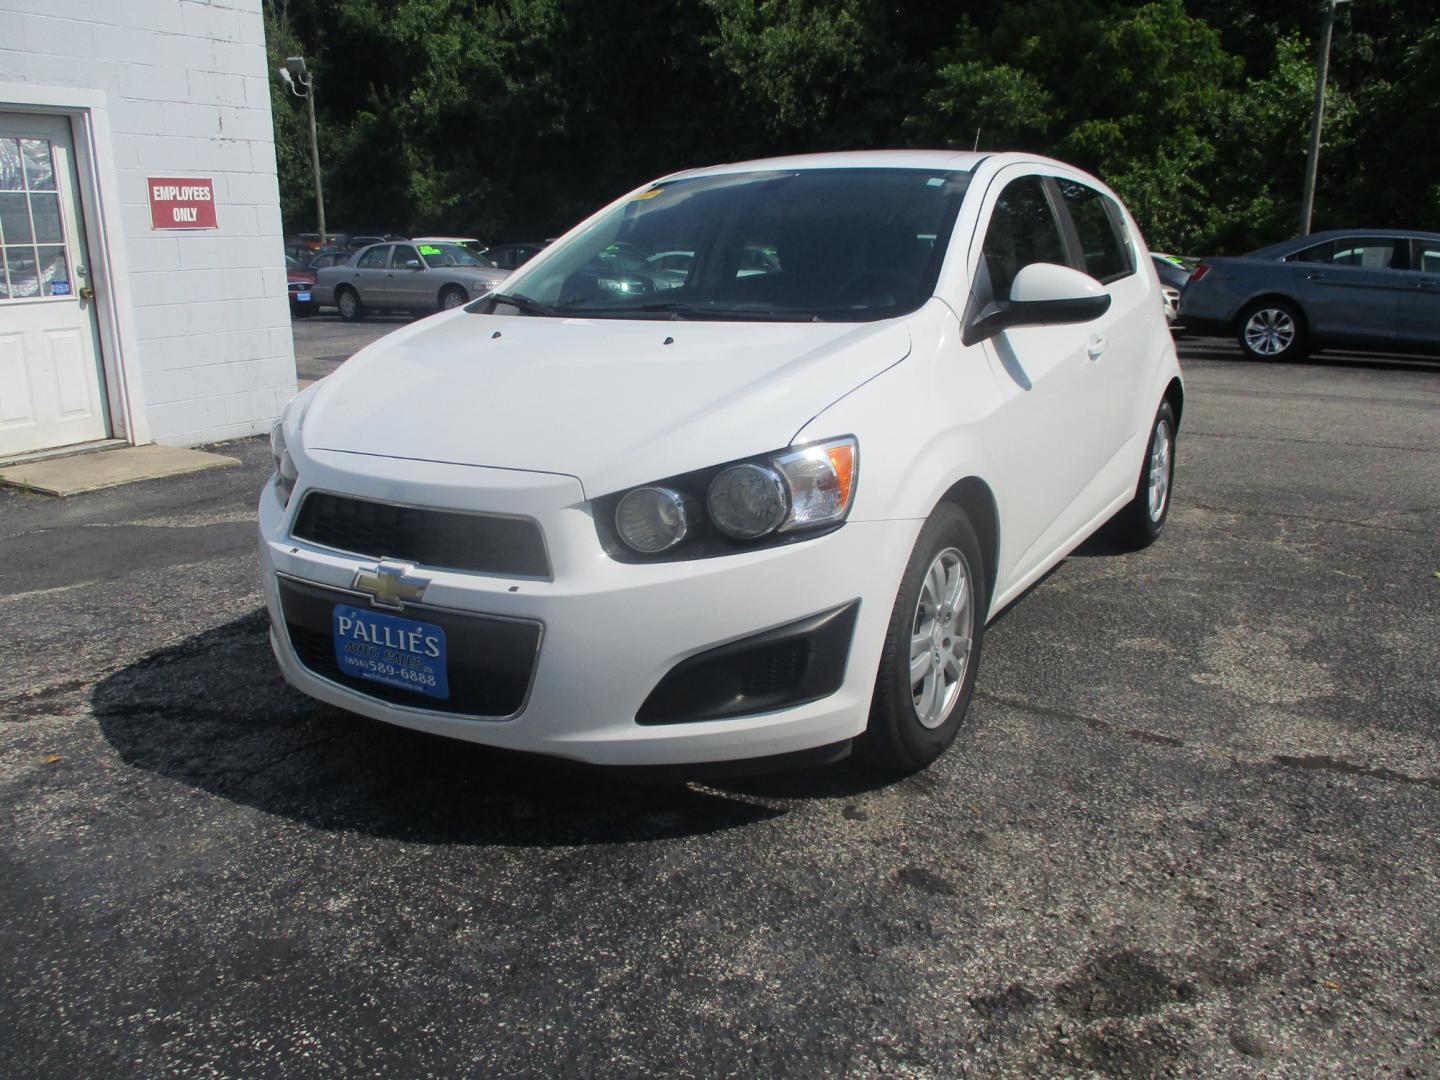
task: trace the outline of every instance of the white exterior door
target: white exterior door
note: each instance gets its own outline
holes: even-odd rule
[[[80,295],[90,280],[69,122],[61,117],[0,113],[0,456],[106,438],[109,433],[93,301]]]

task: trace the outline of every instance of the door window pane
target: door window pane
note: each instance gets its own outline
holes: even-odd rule
[[[0,190],[17,190],[23,188],[23,176],[18,141],[12,138],[0,138]]]
[[[1300,262],[1310,262],[1329,263],[1334,249],[1334,244],[1331,240],[1309,247],[1285,257],[1285,261]]]
[[[50,141],[42,139],[21,139],[20,144],[27,184],[31,191],[56,191],[56,181],[54,172]]]
[[[1332,264],[1369,268],[1389,268],[1393,261],[1398,241],[1391,239],[1350,238],[1336,241],[1334,254],[1331,259]]]
[[[407,261],[412,260],[419,261],[419,255],[415,248],[405,245],[398,245],[393,250],[392,267],[405,270]]]
[[[61,245],[37,248],[39,270],[40,296],[66,296],[71,294],[70,275],[65,250]]]
[[[1440,273],[1440,241],[1432,241],[1414,240],[1413,245],[1413,254],[1412,267],[1426,273]]]
[[[30,247],[6,248],[6,259],[8,275],[10,280],[10,298],[19,299],[35,297],[38,293],[38,280],[36,259],[34,249]]]
[[[0,193],[0,241],[7,245],[32,243],[33,239],[27,205],[27,196],[22,193]]]
[[[367,250],[356,265],[360,268],[369,268],[380,269],[386,266],[390,250],[390,246],[377,246]]]
[[[63,236],[60,219],[58,195],[52,194],[38,193],[29,195],[31,212],[36,243],[63,243]]]
[[[1081,184],[1061,179],[1058,184],[1081,243],[1084,261],[1084,271],[1102,283],[1108,283],[1131,273],[1134,267],[1128,244],[1117,231],[1118,212],[1105,205],[1110,201],[1101,193]]]
[[[1040,177],[1028,175],[1007,185],[996,204],[986,234],[982,250],[995,300],[1008,300],[1012,283],[1019,270],[1032,263],[1045,262],[1066,265],[1064,243]]]

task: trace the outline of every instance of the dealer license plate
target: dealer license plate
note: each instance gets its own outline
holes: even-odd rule
[[[342,674],[445,700],[449,697],[447,675],[445,631],[440,626],[341,604],[333,608],[333,635],[336,659]]]
[[[302,303],[311,301],[312,294],[306,290],[295,294],[296,300]]]

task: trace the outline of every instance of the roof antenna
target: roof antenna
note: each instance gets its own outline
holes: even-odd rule
[[[980,141],[981,128],[977,126],[974,143],[972,148],[972,152],[978,152],[979,141]]]

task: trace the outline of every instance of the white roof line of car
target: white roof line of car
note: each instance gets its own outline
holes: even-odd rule
[[[677,171],[653,182],[663,183],[682,178],[747,172],[810,168],[902,168],[960,170],[972,171],[988,160],[996,168],[1014,164],[1037,164],[1075,171],[1074,167],[1042,155],[1013,151],[895,150],[868,150],[792,155],[746,161]]]

